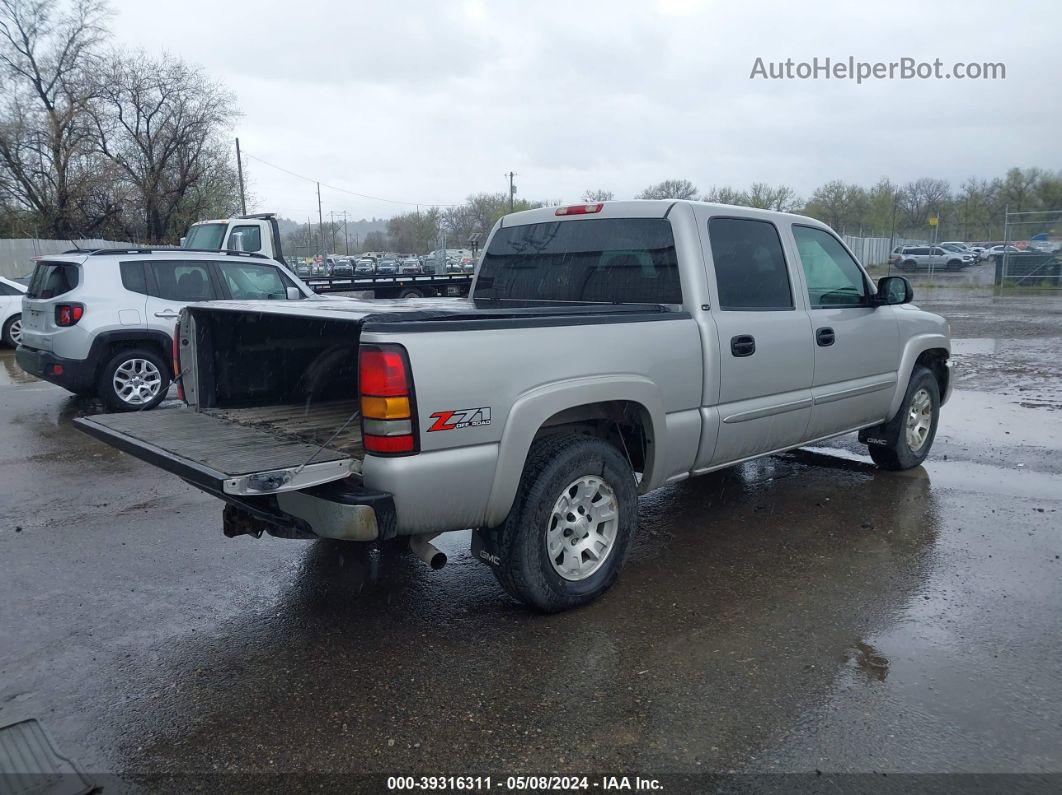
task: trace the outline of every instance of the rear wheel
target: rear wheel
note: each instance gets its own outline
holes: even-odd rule
[[[169,368],[156,352],[142,348],[122,349],[110,359],[101,370],[97,384],[98,395],[109,408],[118,411],[134,411],[151,409],[165,398],[170,382]]]
[[[544,438],[531,447],[514,505],[500,530],[498,542],[500,564],[492,569],[500,584],[510,595],[543,612],[555,612],[590,603],[607,590],[616,579],[628,553],[637,525],[637,493],[633,472],[624,457],[612,445],[595,438],[567,434]]]
[[[2,338],[4,342],[12,347],[16,347],[21,343],[22,333],[21,314],[16,314],[9,318],[5,323],[2,330]]]
[[[860,435],[867,443],[870,456],[879,467],[889,470],[904,470],[919,466],[927,456],[934,441],[939,416],[940,400],[939,386],[933,373],[925,367],[915,366],[901,407],[893,419],[882,425],[864,432]]]
[[[411,298],[419,298],[424,296],[424,293],[422,289],[414,287],[406,287],[401,290],[398,296],[400,299]]]

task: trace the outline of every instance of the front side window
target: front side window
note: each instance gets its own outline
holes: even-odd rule
[[[665,219],[627,219],[617,218],[536,223],[499,229],[492,239],[482,261],[473,298],[497,301],[536,301],[623,304],[641,303],[662,304],[681,304],[682,297],[674,239],[669,221]]]
[[[242,300],[287,300],[286,285],[279,270],[271,266],[238,261],[218,263],[217,265],[231,298]]]
[[[719,295],[719,305],[722,310],[792,310],[794,306],[786,263],[780,239],[776,228],[771,222],[742,218],[713,218],[708,222],[709,236]]]
[[[167,300],[186,302],[213,300],[218,298],[206,263],[173,261],[150,262],[150,268],[153,276],[158,297]]]
[[[862,270],[836,237],[822,229],[794,224],[792,228],[796,242],[807,284],[810,305],[811,309],[842,306],[861,306],[867,303],[867,288]]]
[[[234,227],[229,237],[228,250],[238,250],[246,252],[259,252],[262,246],[260,228],[255,225],[244,225]],[[237,241],[241,243],[237,249]]]

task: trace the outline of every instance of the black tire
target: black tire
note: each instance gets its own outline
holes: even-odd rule
[[[960,270],[963,264],[961,260],[950,260],[947,264],[948,270]]]
[[[157,352],[146,348],[127,348],[119,351],[101,368],[97,381],[97,395],[107,407],[115,411],[135,411],[152,409],[165,398],[171,381],[170,367]],[[139,403],[130,402],[122,398],[117,391],[114,384],[115,373],[124,364],[135,360],[143,360],[153,364],[160,376],[158,392],[151,398]]]
[[[529,606],[548,614],[587,604],[601,595],[614,583],[626,558],[637,527],[637,490],[631,466],[615,447],[597,438],[565,434],[547,437],[534,444],[529,453],[514,504],[505,522],[497,531],[500,565],[493,567],[496,578],[507,593]],[[566,580],[555,569],[545,545],[554,505],[567,487],[583,476],[598,476],[612,491],[616,501],[617,525],[613,543],[597,569],[583,580]]]
[[[424,297],[425,293],[420,288],[412,287],[406,287],[401,290],[398,296],[400,299],[411,298],[417,298]]]
[[[19,313],[12,316],[5,321],[2,331],[1,337],[3,342],[13,348],[17,347],[18,341],[15,339],[13,330],[17,322],[21,326],[21,314]]]
[[[897,414],[887,423],[864,432],[870,456],[878,467],[888,470],[905,470],[919,466],[926,458],[934,441],[939,417],[940,401],[939,385],[933,373],[925,367],[915,366],[906,393]],[[930,425],[922,443],[915,451],[907,441],[907,422],[915,395],[924,389],[928,395],[931,409]]]
[[[910,271],[908,270],[913,270],[917,267],[917,263],[912,260],[908,260],[902,262],[899,266],[901,270]]]

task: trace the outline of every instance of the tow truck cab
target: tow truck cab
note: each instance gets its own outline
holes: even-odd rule
[[[284,262],[279,227],[274,213],[260,213],[231,218],[202,221],[192,225],[181,241],[181,248],[204,250],[231,250],[262,254],[278,261]]]

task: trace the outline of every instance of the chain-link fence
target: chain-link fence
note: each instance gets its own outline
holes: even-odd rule
[[[1013,288],[1062,290],[1062,229],[1062,210],[1041,210],[1037,211],[1006,212],[1004,220],[1004,241],[991,249],[995,267],[995,284],[1004,289]]]

